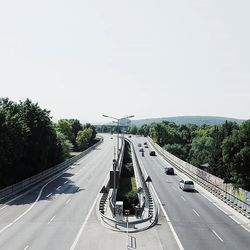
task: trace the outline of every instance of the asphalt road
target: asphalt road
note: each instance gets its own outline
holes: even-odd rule
[[[187,250],[193,250],[220,249],[233,250],[237,249],[242,250],[246,250],[250,249],[250,233],[224,213],[198,191],[194,192],[184,192],[179,187],[179,181],[182,179],[177,175],[172,176],[164,174],[164,168],[171,165],[158,156],[150,156],[149,152],[152,148],[148,142],[149,148],[145,150],[144,158],[139,151],[138,143],[142,144],[147,140],[143,137],[133,137],[131,138],[134,143],[137,154],[144,166],[148,174],[152,178],[152,183],[163,207],[166,212],[183,247]]]
[[[73,249],[72,246],[77,246],[77,236],[83,226],[104,182],[107,175],[112,166],[114,142],[108,135],[108,139],[104,141],[101,145],[80,160],[58,178],[38,188],[24,196],[0,207],[0,249],[8,250],[47,249]]]

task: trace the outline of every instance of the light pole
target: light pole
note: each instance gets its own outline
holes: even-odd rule
[[[101,115],[104,117],[113,119],[117,121],[117,162],[118,164],[119,149],[119,132],[120,124],[120,120],[124,119],[128,118],[126,119],[134,117],[134,115],[127,116],[120,118],[118,118],[110,116],[103,114],[105,115]]]
[[[120,118],[118,118],[110,116],[103,114],[102,116],[104,117],[113,119],[117,121],[117,159],[115,164],[114,159],[113,162],[113,169],[114,179],[114,183],[113,192],[115,191],[116,187],[116,168],[118,164],[119,154],[119,129],[120,125],[119,121],[122,119],[131,118],[135,116],[133,115]]]

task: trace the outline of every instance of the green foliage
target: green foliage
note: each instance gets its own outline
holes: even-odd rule
[[[74,138],[74,133],[72,131],[72,122],[71,124],[70,120],[65,119],[61,119],[57,122],[56,126],[56,130],[60,132],[65,135],[66,139],[71,142],[73,142]]]
[[[50,119],[50,112],[46,110],[41,109],[38,105],[33,103],[28,99],[26,101],[18,103],[13,102],[6,98],[7,99],[0,99],[0,187],[6,186],[37,173],[47,168],[60,162],[63,158],[61,146],[57,139],[56,133]]]
[[[226,121],[222,124],[213,126],[205,124],[199,126],[194,124],[182,125],[178,125],[168,121],[164,121],[160,123],[153,123],[149,126],[144,124],[142,127],[137,129],[137,133],[143,135],[145,130],[149,131],[149,134],[154,141],[171,153],[184,160],[198,167],[208,162],[209,166],[208,171],[212,174],[224,179],[229,180],[237,186],[250,190],[250,119],[240,125],[234,121]]]
[[[133,126],[129,127],[128,132],[129,134],[133,134],[133,135],[137,134],[137,127],[135,125],[131,125]]]
[[[62,150],[62,158],[65,159],[69,157],[70,157],[70,152],[72,151],[73,147],[72,143],[68,140],[67,140],[66,136],[62,133],[58,131],[56,133],[57,135],[57,139],[61,146]]]
[[[93,139],[92,139],[95,133],[94,133],[93,129],[89,126],[88,126],[84,128],[84,130],[79,131],[76,138],[76,142],[79,149],[82,151],[88,148],[88,147],[90,143]]]

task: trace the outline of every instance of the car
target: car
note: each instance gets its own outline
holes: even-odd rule
[[[131,138],[133,136],[130,135],[127,137]]]
[[[147,145],[147,142],[144,142],[144,145]]]
[[[141,147],[143,145],[140,143],[139,142],[138,147]]]
[[[174,169],[171,167],[166,167],[165,169],[165,173],[168,175],[174,175]]]
[[[140,147],[139,152],[144,152],[144,150],[145,149],[141,148]]]
[[[194,184],[192,180],[182,180],[179,182],[179,186],[183,191],[187,190],[185,191],[194,191]]]
[[[143,146],[146,148],[149,148],[148,145]]]
[[[156,156],[156,155],[155,151],[150,151],[149,155],[150,153],[150,156]]]

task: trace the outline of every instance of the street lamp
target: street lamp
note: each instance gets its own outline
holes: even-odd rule
[[[124,119],[128,118],[126,119],[134,117],[134,115],[127,116],[120,118],[118,118],[110,116],[103,114],[102,116],[106,118],[110,118],[116,120],[117,122],[117,162],[118,164],[119,149],[119,132],[120,124],[120,120]]]

